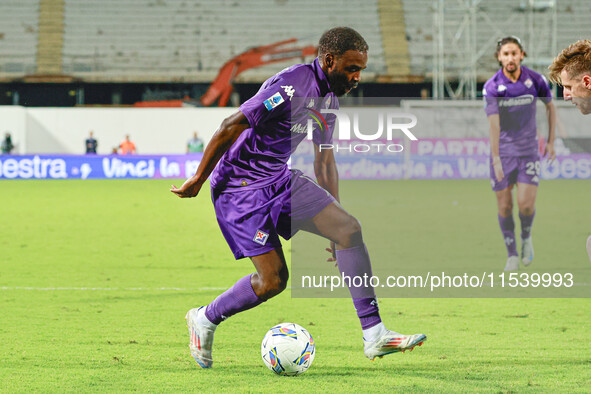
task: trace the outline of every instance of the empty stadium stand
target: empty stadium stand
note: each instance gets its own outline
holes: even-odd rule
[[[6,81],[32,74],[67,75],[86,81],[125,82],[210,82],[225,61],[251,47],[264,45],[294,37],[300,40],[299,45],[315,44],[323,31],[332,26],[342,25],[351,26],[362,33],[370,45],[370,61],[364,78],[380,82],[414,81],[430,77],[433,67],[434,39],[434,6],[440,0],[366,0],[357,2],[341,0],[100,0],[1,0],[0,5],[0,80]],[[480,17],[476,26],[476,46],[482,53],[479,63],[482,78],[497,68],[492,56],[494,39],[504,34],[515,34],[526,38],[531,31],[525,10],[530,0],[490,0],[479,2],[479,11],[487,15]],[[557,4],[557,49],[562,48],[577,39],[590,36],[588,0],[559,0]],[[258,82],[293,62],[289,61],[248,71],[240,76],[238,82]],[[549,41],[553,31],[536,25],[540,43]],[[543,15],[545,0],[534,0],[537,5],[536,18]],[[550,58],[539,59],[540,66]],[[449,4],[462,2],[445,0]],[[530,46],[531,50],[544,50]],[[529,43],[523,39],[527,50]]]
[[[40,0],[2,0],[0,3],[0,78],[7,78],[16,77],[36,72],[36,61],[38,34],[39,4]]]
[[[368,68],[369,73],[382,74],[386,72],[378,12],[377,0],[358,2],[331,0],[321,2],[309,0],[292,1],[268,0],[239,1],[235,0],[206,1],[199,0],[65,0],[63,72],[89,80],[151,80],[210,81],[225,61],[251,47],[268,44],[294,37],[305,43],[315,43],[323,31],[332,26],[345,25],[358,29],[366,38],[371,48],[371,62]],[[287,66],[290,62],[250,71],[242,75],[240,80],[259,80]]]

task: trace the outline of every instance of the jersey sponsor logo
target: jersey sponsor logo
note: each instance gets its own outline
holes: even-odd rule
[[[290,131],[293,133],[301,134],[305,134],[308,132],[308,128],[307,125],[304,125],[300,123],[294,123],[291,128]]]
[[[290,102],[295,92],[295,90],[292,85],[283,85],[282,84],[281,89],[282,87],[289,98]]]
[[[523,106],[532,104],[534,101],[534,96],[530,94],[526,94],[528,95],[522,95],[517,97],[509,98],[504,100],[500,100],[499,102],[499,106],[502,107],[506,107]]]
[[[280,104],[284,102],[282,95],[278,92],[263,102],[263,103],[268,111],[272,110],[274,108]]]
[[[501,85],[498,86],[497,90],[498,92],[502,92],[506,90],[507,88],[506,86],[501,84]]]
[[[528,89],[532,87],[533,86],[533,82],[529,77],[524,83],[524,84]]]
[[[267,240],[269,236],[269,234],[264,232],[260,230],[257,230],[253,239],[253,241],[259,244],[264,245],[265,245]]]

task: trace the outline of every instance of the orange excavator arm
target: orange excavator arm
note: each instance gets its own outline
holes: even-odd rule
[[[303,62],[305,57],[317,55],[317,49],[314,45],[300,46],[293,46],[298,40],[294,38],[267,45],[251,48],[227,61],[221,68],[216,77],[205,93],[199,100],[200,104],[204,106],[212,106],[217,100],[218,106],[222,107],[226,105],[233,90],[232,83],[235,78],[243,72],[247,70],[269,64],[280,62],[294,58],[301,58]],[[144,101],[135,103],[134,106],[139,107],[181,107],[184,103],[193,101],[188,97],[184,100],[176,100]]]
[[[316,55],[317,51],[315,46],[311,45],[300,47],[284,47],[287,45],[297,43],[297,39],[293,38],[268,45],[252,48],[236,56],[225,63],[221,68],[217,76],[200,100],[202,106],[209,106],[213,104],[218,100],[218,106],[225,106],[229,100],[232,89],[232,81],[244,71],[264,65],[280,62],[294,58],[304,58],[310,56]]]

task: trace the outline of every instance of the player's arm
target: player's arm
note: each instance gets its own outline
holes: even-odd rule
[[[199,192],[203,184],[207,179],[223,155],[232,145],[244,130],[250,127],[248,120],[241,111],[238,111],[224,120],[205,149],[202,159],[196,172],[191,178],[187,179],[179,189],[172,184],[171,192],[182,198],[195,197]]]
[[[548,82],[544,76],[539,75],[538,96],[544,103],[546,107],[546,112],[548,123],[548,137],[544,152],[544,156],[547,156],[551,163],[554,160],[556,156],[554,148],[555,132],[557,117],[556,111],[552,101],[552,94]]]
[[[315,148],[314,169],[318,184],[326,190],[339,202],[338,181],[338,173],[336,163],[334,156],[333,149],[323,149],[321,150],[319,146],[315,144]]]
[[[549,127],[548,137],[544,153],[544,156],[548,155],[547,156],[551,163],[556,157],[556,154],[554,148],[555,133],[556,121],[556,110],[554,105],[552,101],[545,104],[546,108],[546,111]]]
[[[338,174],[333,149],[326,149],[320,150],[319,145],[314,144],[315,149],[314,168],[318,184],[332,195],[336,200],[340,202],[338,190]],[[331,240],[330,247],[325,250],[330,253],[331,257],[326,260],[330,262],[336,262],[336,250],[335,243]]]
[[[496,114],[491,114],[488,116],[489,126],[489,138],[490,144],[491,154],[496,181],[501,181],[504,177],[504,173],[502,167],[499,150],[500,132],[500,118],[498,113]]]

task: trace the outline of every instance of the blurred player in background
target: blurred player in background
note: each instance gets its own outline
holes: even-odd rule
[[[486,102],[485,111],[489,119],[491,154],[490,169],[492,189],[496,194],[498,206],[498,219],[508,254],[505,271],[519,270],[519,258],[514,234],[513,205],[512,188],[517,184],[517,201],[521,226],[521,261],[526,267],[533,261],[534,253],[531,232],[535,214],[535,204],[540,174],[540,160],[536,135],[536,100],[538,96],[545,103],[549,127],[548,138],[544,152],[550,160],[554,160],[555,112],[549,85],[543,76],[520,64],[526,55],[519,37],[509,36],[498,41],[495,56],[501,66],[500,70],[485,83],[483,93]]]
[[[93,131],[89,131],[89,137],[85,140],[86,154],[96,154],[97,152],[98,141],[95,139],[93,135],[94,135]]]
[[[549,67],[551,80],[563,86],[563,96],[566,101],[571,101],[580,111],[584,115],[591,113],[591,40],[579,40],[566,48],[557,56]],[[588,237],[586,244],[587,252],[591,262],[591,236]]]
[[[193,136],[187,143],[187,153],[198,153],[203,152],[204,148],[204,143],[202,139],[198,137],[198,133],[194,132]]]
[[[121,154],[125,155],[129,155],[136,154],[136,147],[134,143],[130,140],[130,136],[126,135],[124,140],[119,146]]]
[[[2,154],[11,154],[12,151],[14,147],[11,134],[8,132],[6,132],[1,144],[0,147]]]
[[[334,254],[340,271],[349,277],[371,275],[371,263],[363,239],[359,222],[342,208],[338,201],[338,175],[332,150],[319,150],[317,145],[332,142],[335,118],[326,119],[330,125],[323,133],[314,129],[316,183],[297,170],[289,170],[287,162],[295,148],[307,135],[307,116],[297,117],[308,109],[339,109],[337,96],[344,95],[356,87],[362,70],[366,67],[368,46],[362,36],[350,28],[333,28],[322,35],[319,44],[319,56],[313,63],[296,65],[286,69],[267,80],[257,94],[243,104],[237,112],[224,121],[207,146],[196,174],[178,188],[173,185],[171,191],[180,197],[195,197],[211,172],[212,199],[220,228],[236,259],[249,256],[257,272],[241,279],[207,306],[190,310],[186,317],[191,339],[190,344],[191,354],[200,366],[206,368],[212,365],[212,346],[215,328],[228,317],[254,307],[285,290],[289,275],[279,236],[288,239],[300,229],[320,235],[332,241],[330,251]],[[351,287],[350,291],[363,331],[365,355],[370,359],[413,348],[427,340],[424,334],[404,335],[388,330],[381,321],[374,289]],[[310,98],[292,101],[293,97]]]

